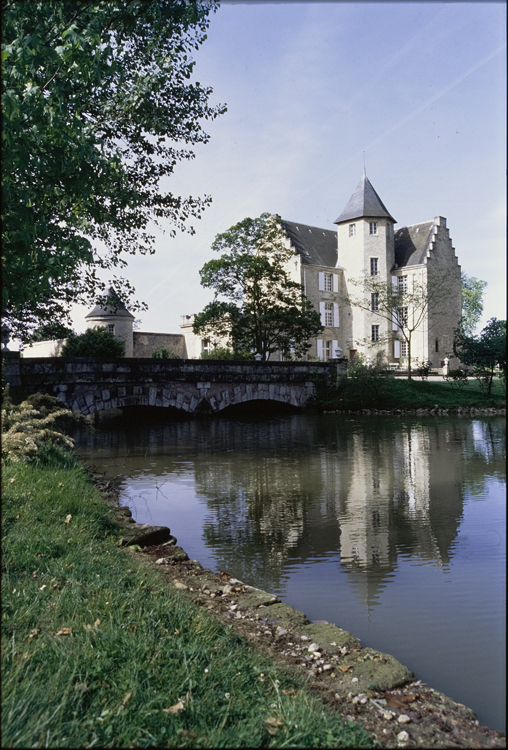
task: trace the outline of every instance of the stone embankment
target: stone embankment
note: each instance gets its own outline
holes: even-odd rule
[[[226,572],[216,572],[202,567],[198,561],[190,559],[167,527],[135,523],[129,508],[119,506],[117,497],[110,486],[102,484],[106,498],[114,508],[123,532],[120,541],[138,559],[158,566],[168,585],[176,588],[225,624],[230,626],[250,643],[286,669],[295,670],[307,679],[307,687],[346,719],[359,723],[385,748],[435,747],[440,748],[460,747],[469,748],[506,747],[506,736],[479,724],[473,711],[424,684],[392,656],[361,645],[352,634],[326,621],[309,621],[305,614],[282,602],[278,597],[236,579]]]
[[[489,408],[459,407],[444,409],[437,405],[431,408],[403,409],[367,409],[367,408],[356,410],[326,410],[322,413],[328,414],[365,415],[382,415],[405,416],[464,416],[466,417],[484,415],[490,416],[501,415],[506,415],[506,408]]]

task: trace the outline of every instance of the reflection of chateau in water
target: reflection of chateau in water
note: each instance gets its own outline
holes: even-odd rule
[[[308,418],[294,417],[272,426],[291,425],[288,434],[270,435],[271,424],[266,424],[255,449],[256,460],[250,461],[240,432],[230,444],[235,446],[235,458],[223,465],[211,464],[205,469],[196,466],[196,481],[200,492],[207,496],[211,513],[205,529],[208,544],[220,547],[225,560],[250,579],[260,576],[278,586],[285,566],[340,554],[340,566],[346,570],[357,593],[367,604],[375,604],[379,593],[395,569],[400,554],[443,568],[450,562],[463,511],[464,449],[473,442],[473,423],[468,420],[430,420],[426,422],[383,420],[366,420],[347,427],[335,418],[313,421]],[[482,477],[492,452],[488,431],[483,430],[483,459],[478,467]]]
[[[400,554],[441,568],[450,562],[463,511],[463,485],[481,490],[485,475],[504,471],[504,421],[449,418],[423,420],[366,418],[361,420],[329,415],[296,415],[288,418],[256,421],[218,420],[160,425],[139,431],[81,438],[82,447],[97,445],[104,456],[116,457],[114,473],[118,473],[120,463],[136,456],[136,468],[155,474],[168,471],[168,457],[172,462],[170,471],[178,471],[180,465],[193,472],[198,495],[205,498],[209,513],[202,530],[207,544],[237,576],[279,591],[283,585],[285,567],[327,558],[335,560],[348,575],[357,595],[368,605],[374,604],[396,569]]]

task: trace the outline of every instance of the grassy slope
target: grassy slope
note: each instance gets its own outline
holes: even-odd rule
[[[359,726],[344,722],[305,691],[297,679],[280,673],[236,636],[186,600],[182,593],[165,588],[155,570],[138,564],[117,545],[115,525],[108,508],[80,466],[38,467],[28,464],[7,464],[3,470],[2,536],[3,558],[2,583],[2,747],[146,747],[150,746],[231,747],[349,747],[372,746],[371,740]],[[281,722],[270,734],[265,720],[271,717]],[[181,701],[184,708],[173,713],[167,710]]]
[[[475,379],[471,379],[461,388],[454,384],[444,381],[423,381],[419,378],[410,381],[406,379],[381,377],[342,381],[339,391],[323,393],[320,400],[324,409],[357,409],[366,408],[389,409],[405,409],[432,408],[436,405],[443,409],[455,409],[459,407],[474,408],[506,407],[506,388],[503,380],[497,378],[493,383],[491,395],[487,396],[485,391]]]

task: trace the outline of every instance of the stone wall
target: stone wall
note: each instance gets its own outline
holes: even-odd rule
[[[144,358],[151,357],[153,353],[157,348],[162,347],[172,351],[179,357],[183,359],[187,356],[185,341],[185,337],[181,334],[173,334],[133,331],[133,356],[137,358]]]
[[[303,408],[315,392],[316,383],[331,384],[335,382],[338,365],[330,363],[266,363],[260,362],[238,363],[212,361],[143,359],[119,359],[107,361],[93,358],[34,358],[27,360],[11,358],[5,371],[6,382],[19,384],[24,393],[43,392],[56,395],[69,408],[87,414],[109,409],[130,406],[148,406],[171,407],[191,413],[220,411],[229,406],[254,400],[272,400]]]

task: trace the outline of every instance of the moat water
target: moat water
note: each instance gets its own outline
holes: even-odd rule
[[[468,418],[361,417],[298,414],[288,416],[228,417],[145,425],[134,418],[126,428],[99,430],[95,435],[80,433],[77,444],[82,455],[101,472],[121,478],[121,498],[139,522],[168,526],[191,558],[214,570],[225,570],[245,582],[274,593],[312,619],[327,620],[354,634],[363,644],[394,655],[423,681],[476,711],[479,722],[505,732],[506,534],[505,419],[500,417]]]

